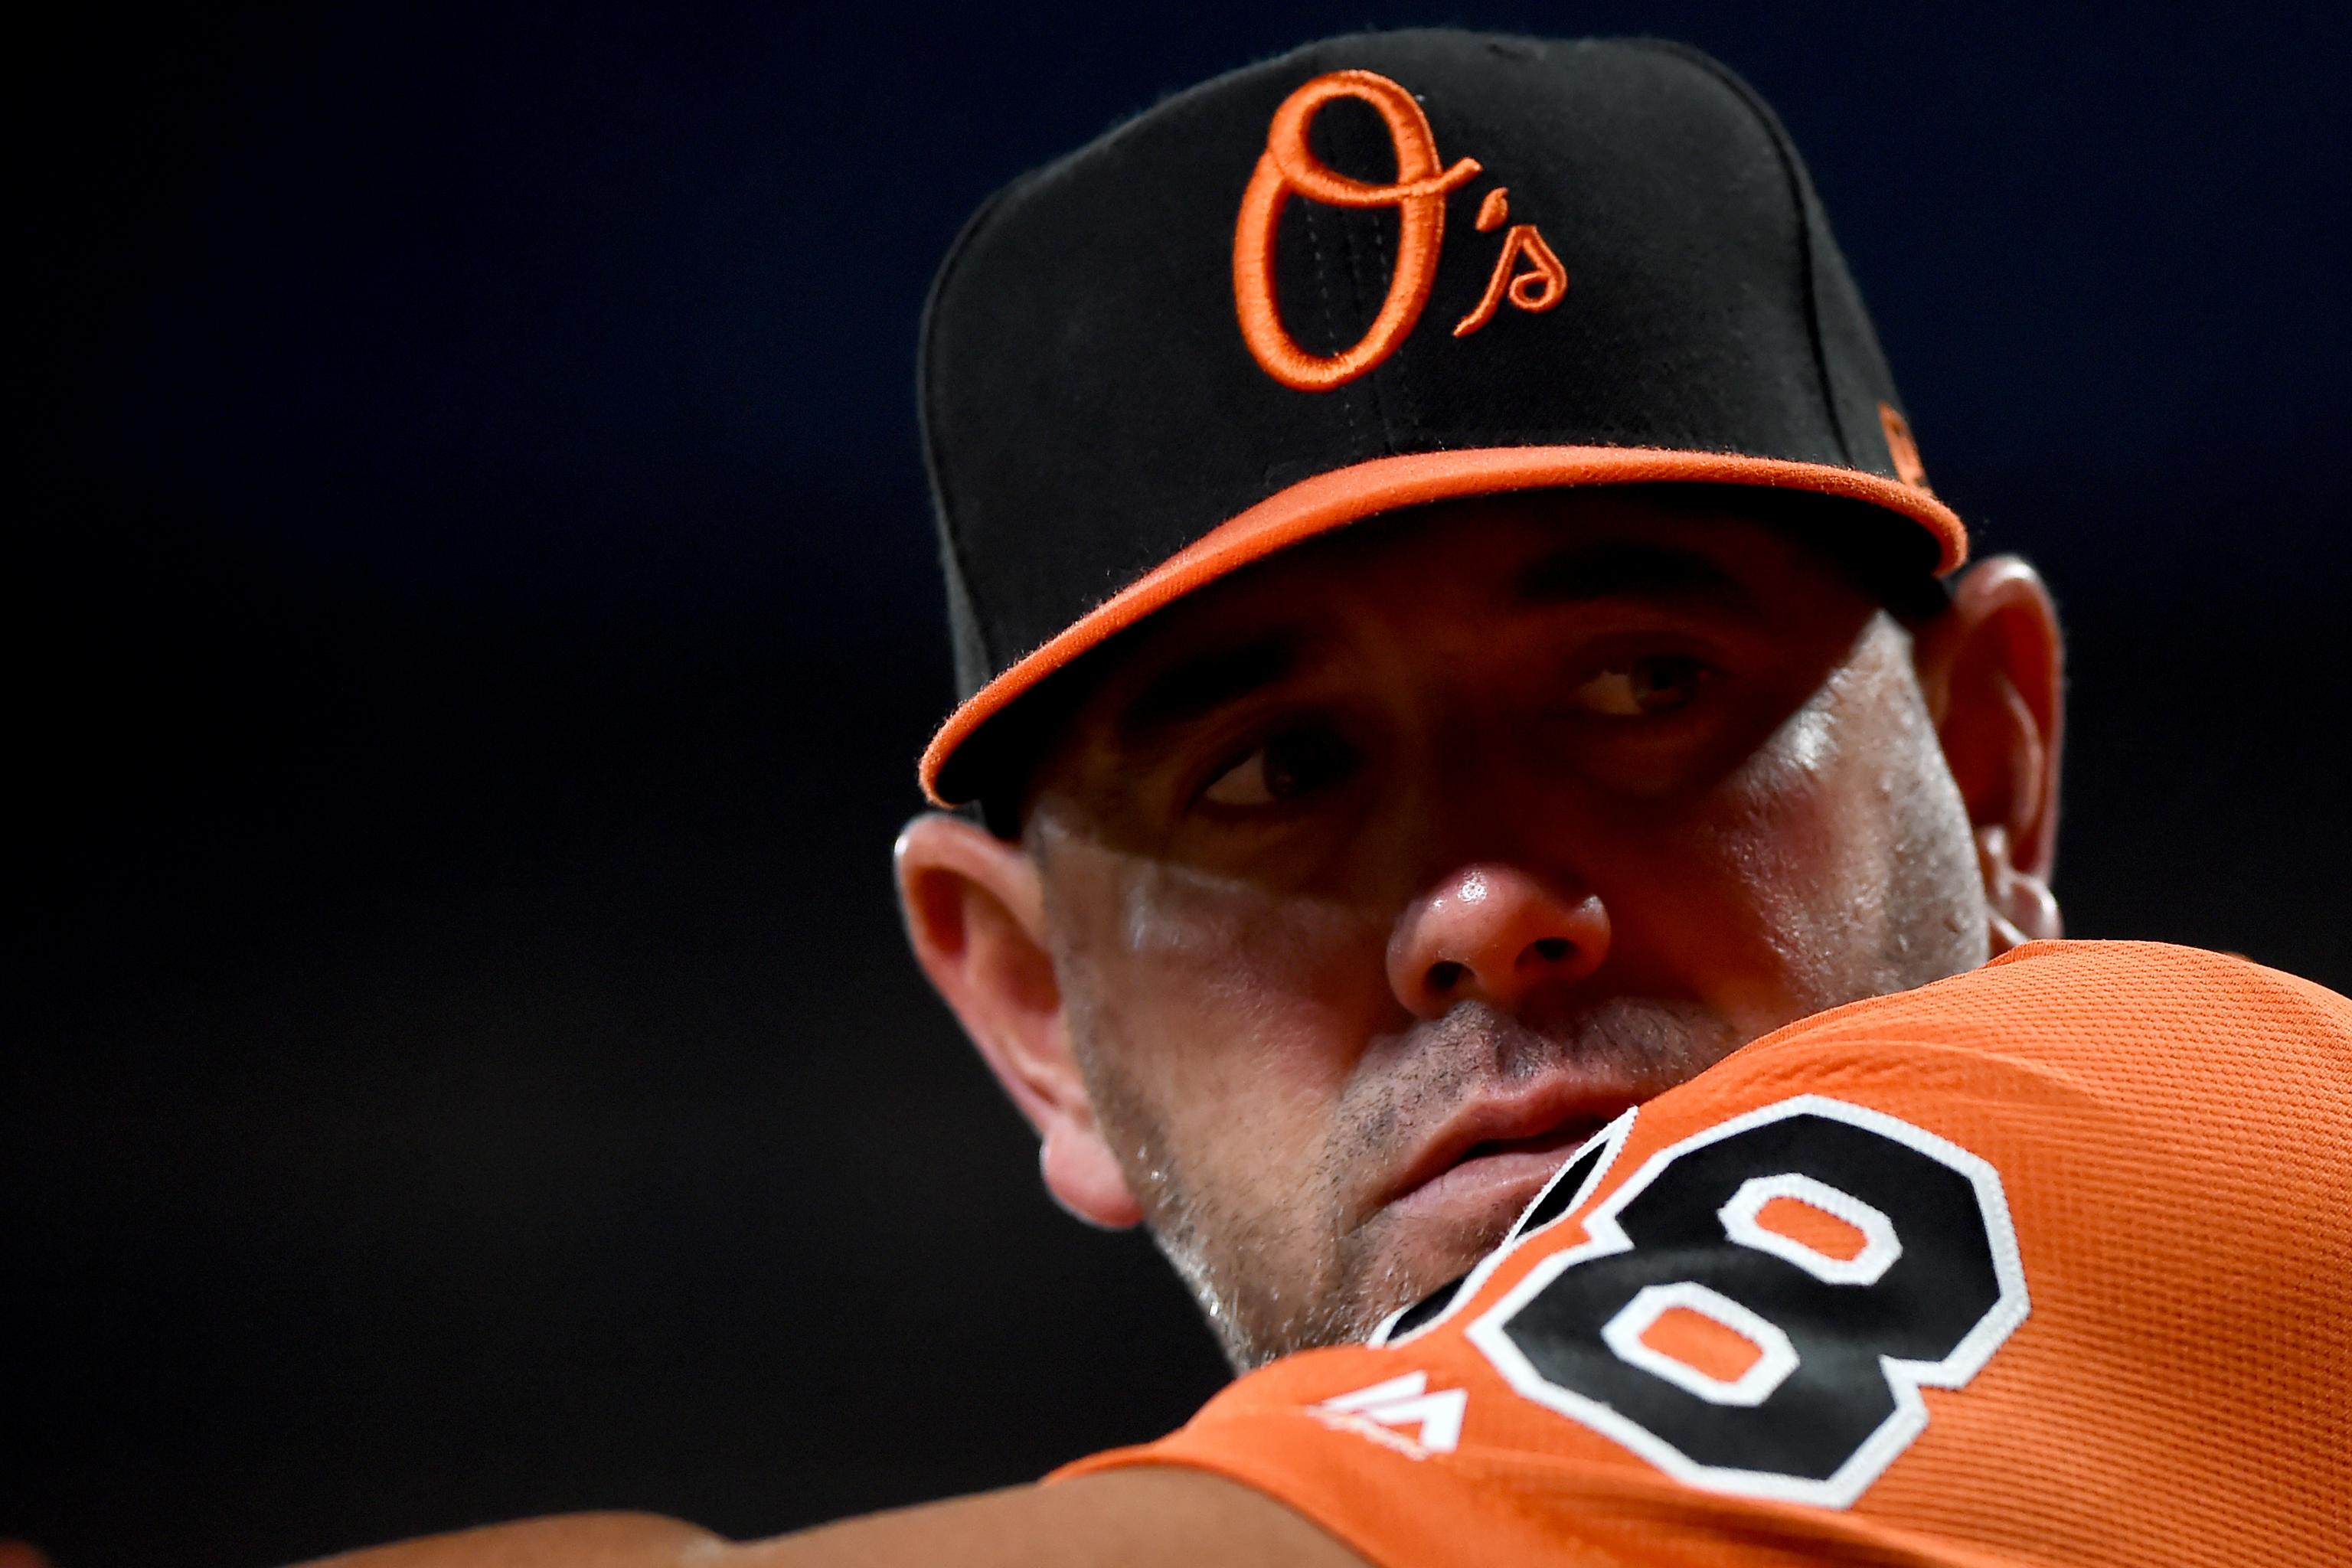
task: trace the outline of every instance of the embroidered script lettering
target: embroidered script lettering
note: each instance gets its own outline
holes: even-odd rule
[[[1363,70],[1344,70],[1312,79],[1286,99],[1274,114],[1264,150],[1244,194],[1234,236],[1233,268],[1236,307],[1244,340],[1257,363],[1280,384],[1297,391],[1326,392],[1360,377],[1391,354],[1416,326],[1434,283],[1444,232],[1446,197],[1482,171],[1475,158],[1443,164],[1427,117],[1411,93],[1391,79]],[[1358,342],[1334,355],[1317,355],[1301,349],[1283,323],[1276,297],[1275,263],[1278,221],[1292,195],[1349,210],[1395,206],[1400,219],[1396,263],[1379,312]],[[1506,298],[1519,310],[1541,312],[1558,304],[1569,287],[1567,270],[1532,224],[1512,225],[1479,306],[1452,329],[1458,338],[1486,325]],[[1306,140],[1313,118],[1327,103],[1342,97],[1358,99],[1379,114],[1390,135],[1398,169],[1394,183],[1378,184],[1341,175],[1316,159]],[[1501,188],[1487,193],[1475,224],[1486,232],[1507,220],[1508,200]]]
[[[1454,326],[1453,335],[1458,338],[1477,331],[1490,321],[1506,295],[1519,309],[1538,312],[1553,308],[1565,294],[1569,281],[1565,268],[1533,225],[1512,225],[1479,304]],[[1508,219],[1507,190],[1497,186],[1483,200],[1475,226],[1482,232],[1489,232]],[[1513,276],[1513,264],[1523,258],[1528,264],[1528,269]]]

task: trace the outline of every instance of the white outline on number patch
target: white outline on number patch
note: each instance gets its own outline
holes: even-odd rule
[[[1657,1152],[1585,1218],[1586,1241],[1545,1259],[1467,1328],[1465,1334],[1519,1395],[1564,1415],[1617,1442],[1685,1484],[1720,1494],[1792,1501],[1841,1509],[1851,1506],[1925,1428],[1928,1416],[1920,1387],[1957,1388],[1966,1384],[2030,1313],[2031,1306],[2014,1226],[1998,1171],[1979,1156],[1896,1117],[1827,1097],[1805,1094],[1742,1114]],[[1889,1417],[1826,1480],[1701,1464],[1609,1405],[1553,1384],[1539,1373],[1507,1336],[1508,1321],[1563,1273],[1583,1262],[1635,1249],[1614,1216],[1683,1155],[1752,1129],[1808,1112],[1843,1122],[1903,1143],[1965,1176],[1974,1190],[2000,1290],[1995,1302],[1948,1355],[1933,1363],[1883,1355],[1878,1358],[1895,1405]]]
[[[1751,1407],[1763,1404],[1799,1366],[1799,1357],[1786,1332],[1752,1310],[1701,1283],[1685,1281],[1643,1288],[1601,1331],[1601,1338],[1622,1361],[1667,1381],[1717,1405]],[[1643,1336],[1668,1311],[1681,1309],[1708,1319],[1745,1340],[1759,1352],[1756,1361],[1736,1380],[1719,1380],[1643,1342]]]
[[[1876,1283],[1902,1255],[1903,1248],[1891,1220],[1882,1212],[1852,1194],[1801,1173],[1789,1173],[1748,1180],[1717,1213],[1729,1240],[1787,1260],[1825,1283],[1864,1286]],[[1850,1224],[1865,1237],[1865,1245],[1853,1258],[1844,1260],[1819,1251],[1794,1237],[1765,1228],[1759,1222],[1761,1210],[1775,1198],[1789,1198]]]

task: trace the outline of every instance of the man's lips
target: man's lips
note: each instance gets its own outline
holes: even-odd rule
[[[1464,1107],[1427,1142],[1389,1191],[1385,1203],[1406,1213],[1466,1210],[1485,1213],[1510,1202],[1522,1205],[1571,1151],[1640,1098],[1621,1088],[1555,1083],[1511,1096],[1481,1098]]]

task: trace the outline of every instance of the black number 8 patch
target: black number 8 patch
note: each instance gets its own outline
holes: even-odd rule
[[[1687,1483],[1718,1492],[1839,1507],[1851,1505],[1927,1425],[1920,1387],[1965,1385],[2026,1316],[2030,1304],[2011,1218],[1998,1173],[1981,1158],[1893,1116],[1818,1096],[1803,1096],[1740,1116],[1655,1153],[1587,1218],[1585,1242],[1547,1259],[1468,1329],[1468,1337],[1519,1394],[1598,1430]]]

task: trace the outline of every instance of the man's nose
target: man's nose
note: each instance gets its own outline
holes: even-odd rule
[[[1465,999],[1478,999],[1514,1014],[1538,989],[1570,983],[1592,973],[1607,955],[1610,921],[1597,896],[1565,892],[1513,866],[1488,863],[1467,866],[1451,873],[1407,910],[1388,945],[1387,969],[1393,994],[1416,1016],[1433,1020]]]

